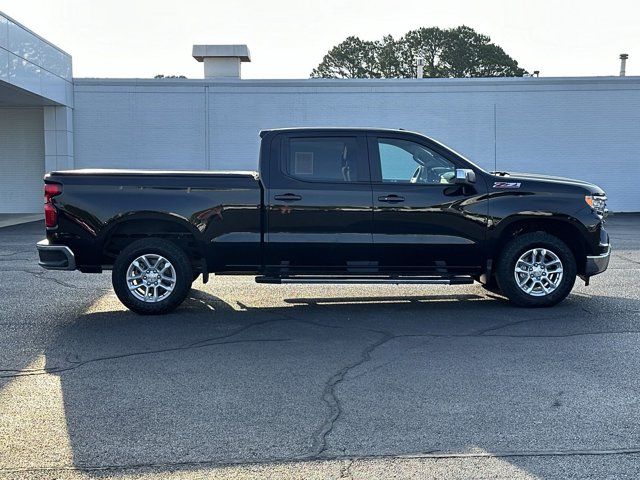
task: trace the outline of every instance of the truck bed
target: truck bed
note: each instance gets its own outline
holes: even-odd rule
[[[79,170],[55,171],[45,176],[45,182],[62,184],[62,193],[53,199],[59,214],[59,228],[47,232],[48,242],[68,244],[76,254],[76,263],[81,270],[88,265],[109,265],[112,260],[101,253],[103,249],[109,250],[109,244],[119,237],[132,235],[138,237],[159,229],[186,241],[214,268],[221,257],[213,257],[211,253],[214,249],[218,255],[223,255],[240,269],[255,269],[260,263],[260,252],[262,237],[261,213],[263,197],[261,181],[256,171],[185,171],[106,169],[84,169]],[[213,243],[217,248],[211,249]]]

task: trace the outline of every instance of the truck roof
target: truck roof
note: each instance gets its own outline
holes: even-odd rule
[[[302,132],[306,131],[311,132],[359,132],[382,133],[409,133],[427,137],[421,133],[400,128],[395,129],[391,128],[356,127],[285,127],[283,128],[264,129],[259,132],[261,137],[268,133],[295,132]]]

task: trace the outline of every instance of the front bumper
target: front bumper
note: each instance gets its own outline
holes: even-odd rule
[[[56,245],[50,244],[48,240],[45,239],[38,242],[36,246],[39,254],[39,265],[45,269],[54,270],[75,270],[76,268],[75,256],[73,252],[69,247],[62,245]]]
[[[606,252],[600,255],[594,256],[587,256],[586,259],[585,272],[585,276],[592,276],[601,273],[607,269],[610,259],[611,249],[612,248],[608,247]]]

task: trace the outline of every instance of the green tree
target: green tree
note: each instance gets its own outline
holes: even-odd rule
[[[380,78],[381,74],[377,57],[379,48],[379,42],[375,41],[365,41],[351,35],[338,45],[333,47],[325,56],[322,63],[318,67],[312,71],[311,77],[340,78]]]
[[[425,59],[424,77],[472,77],[521,76],[528,72],[518,66],[518,62],[505,53],[501,47],[491,42],[490,38],[465,25],[449,29],[441,29],[437,27],[422,28],[410,31],[397,41],[390,35],[384,36],[381,40],[367,41],[351,36],[330,50],[319,65],[311,72],[311,77],[330,78],[414,78],[416,71],[415,63],[417,55]]]

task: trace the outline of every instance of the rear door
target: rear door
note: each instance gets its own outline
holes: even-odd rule
[[[267,214],[265,263],[268,269],[284,273],[292,271],[325,272],[331,273],[365,265],[372,259],[372,242],[373,206],[367,150],[366,135],[358,132],[332,132],[316,133],[300,131],[280,134],[274,138],[271,148],[268,189],[265,196]]]
[[[381,270],[400,271],[415,271],[454,272],[474,270],[482,265],[484,240],[486,232],[486,202],[476,202],[486,190],[481,176],[477,175],[477,183],[471,186],[454,184],[455,169],[471,167],[451,152],[425,138],[409,134],[390,133],[368,136],[371,163],[374,213],[373,237],[376,256],[380,263]]]

